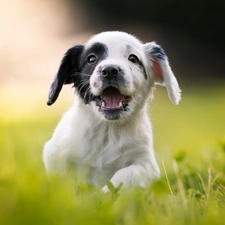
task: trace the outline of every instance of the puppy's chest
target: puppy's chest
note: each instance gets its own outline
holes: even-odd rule
[[[128,146],[122,141],[122,137],[118,134],[110,132],[106,132],[102,133],[102,131],[98,131],[94,132],[87,131],[85,138],[80,140],[81,141],[76,155],[78,166],[81,166],[81,168],[86,168],[88,178],[89,182],[90,182],[100,187],[115,174],[116,171],[129,165],[130,161],[130,158],[127,150]]]
[[[77,154],[78,163],[80,163],[97,169],[101,169],[105,168],[109,169],[111,168],[115,168],[119,169],[119,167],[123,166],[127,163],[128,159],[125,155],[124,152],[127,147],[127,143],[124,139],[122,134],[114,130],[106,129],[99,129],[95,130],[88,130],[82,135],[78,145]]]

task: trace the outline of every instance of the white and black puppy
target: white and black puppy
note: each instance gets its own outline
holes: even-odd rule
[[[151,97],[155,83],[165,85],[170,99],[174,104],[178,104],[181,98],[181,92],[176,79],[170,67],[167,56],[161,47],[154,42],[143,43],[133,36],[123,32],[103,32],[93,37],[84,45],[76,45],[66,52],[50,90],[48,105],[54,104],[64,84],[74,84],[75,90],[75,102],[73,106],[63,117],[57,127],[51,139],[45,144],[43,156],[45,166],[48,172],[54,172],[64,173],[70,164],[78,173],[85,173],[89,182],[107,191],[106,183],[109,179],[116,188],[121,182],[125,188],[136,185],[144,187],[151,181],[159,177],[160,172],[154,154],[151,124],[148,117],[148,101]]]

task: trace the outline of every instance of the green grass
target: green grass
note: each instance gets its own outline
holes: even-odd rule
[[[8,107],[8,112],[15,110],[16,116],[12,118],[12,114],[5,111],[0,118],[0,225],[21,224],[46,224],[50,225],[57,224],[86,224],[90,225],[101,224],[135,225],[140,224],[210,224],[224,224],[225,218],[225,108],[224,100],[225,91],[222,85],[214,89],[208,86],[200,90],[194,88],[183,91],[183,99],[179,107],[171,105],[163,89],[157,89],[155,100],[152,102],[150,112],[154,129],[156,154],[161,170],[161,178],[146,189],[137,188],[123,191],[112,187],[110,193],[104,194],[98,189],[88,184],[84,184],[78,181],[72,173],[64,177],[48,176],[45,172],[42,161],[42,148],[45,141],[49,139],[62,113],[66,110],[66,107],[56,108],[62,106],[62,99],[58,101],[57,105],[49,108],[39,104],[28,109],[29,114],[23,111],[20,115],[11,103]]]

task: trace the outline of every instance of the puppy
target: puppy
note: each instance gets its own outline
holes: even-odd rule
[[[51,86],[49,96],[48,105],[54,104],[64,84],[73,84],[75,88],[75,102],[73,106],[63,117],[54,132],[53,137],[44,145],[43,158],[47,172],[64,174],[69,166],[86,177],[88,181],[107,192],[108,188],[106,184],[108,180],[116,187],[122,184],[126,188],[137,185],[143,187],[153,180],[159,178],[160,172],[154,154],[151,124],[148,117],[148,101],[151,97],[155,84],[165,85],[170,99],[174,104],[178,104],[181,98],[181,92],[176,79],[170,67],[167,56],[162,48],[154,42],[143,43],[135,37],[124,32],[102,32],[94,36],[84,45],[77,45],[69,49],[63,58],[57,74]]]

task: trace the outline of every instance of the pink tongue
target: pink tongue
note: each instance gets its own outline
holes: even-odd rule
[[[109,90],[105,90],[102,96],[101,96],[103,101],[105,102],[105,108],[119,108],[120,101],[125,99],[125,96],[121,94],[118,90],[114,89],[107,89]]]

